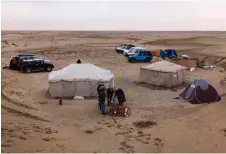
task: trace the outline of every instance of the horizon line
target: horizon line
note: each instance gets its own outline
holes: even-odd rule
[[[73,31],[80,32],[78,31],[83,32],[97,32],[99,31],[104,32],[109,32],[107,31],[115,32],[113,31],[118,32],[226,32],[226,30],[1,30],[2,32],[5,31],[38,31],[36,32],[41,31]]]

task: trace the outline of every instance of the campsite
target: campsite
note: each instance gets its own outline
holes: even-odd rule
[[[176,152],[226,152],[226,43],[226,32],[117,32],[108,32],[50,31],[37,32],[27,31],[2,31],[2,66],[8,65],[12,57],[20,53],[33,54],[50,59],[55,64],[52,72],[23,73],[14,70],[2,69],[2,129],[2,152],[86,152],[90,153],[107,152]],[[98,108],[98,102],[96,96],[96,87],[92,90],[98,80],[105,81],[107,85],[113,85],[124,90],[126,98],[126,105],[131,109],[131,115],[127,117],[116,117],[101,115]],[[114,50],[121,44],[133,44],[144,48],[151,52],[158,51],[150,62],[140,63],[129,63],[127,58]],[[163,60],[157,55],[161,55],[160,50],[175,49],[179,58],[184,54],[189,55],[190,59],[181,58],[176,61],[167,59]],[[199,58],[204,64],[217,66],[213,68],[195,67]],[[72,99],[76,94],[86,96],[81,100]],[[59,98],[63,95],[62,105],[59,107]],[[77,59],[81,59],[82,64],[76,64]],[[93,78],[87,82],[87,78]]]

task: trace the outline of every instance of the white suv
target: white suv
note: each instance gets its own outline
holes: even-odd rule
[[[122,52],[125,56],[127,52],[128,53],[129,50],[133,47],[135,47],[135,45],[130,44],[125,46],[122,48]]]
[[[145,48],[141,47],[133,47],[124,55],[126,56],[130,56],[136,54],[138,52],[140,51],[138,50],[145,50]]]

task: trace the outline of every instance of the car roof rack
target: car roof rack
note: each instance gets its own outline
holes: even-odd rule
[[[22,53],[18,54],[18,56],[34,56],[34,54],[25,54]]]

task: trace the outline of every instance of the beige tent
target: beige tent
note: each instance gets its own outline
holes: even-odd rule
[[[52,97],[64,97],[85,96],[95,96],[97,93],[97,89],[98,83],[104,83],[107,88],[109,85],[114,86],[114,76],[110,70],[107,70],[103,68],[98,67],[92,64],[70,64],[70,65],[60,70],[51,72],[48,77],[49,85],[49,92]]]
[[[141,67],[139,81],[142,82],[153,85],[160,86],[169,87],[173,87],[182,84],[185,80],[184,70],[187,68],[167,61],[160,61],[155,63]]]

